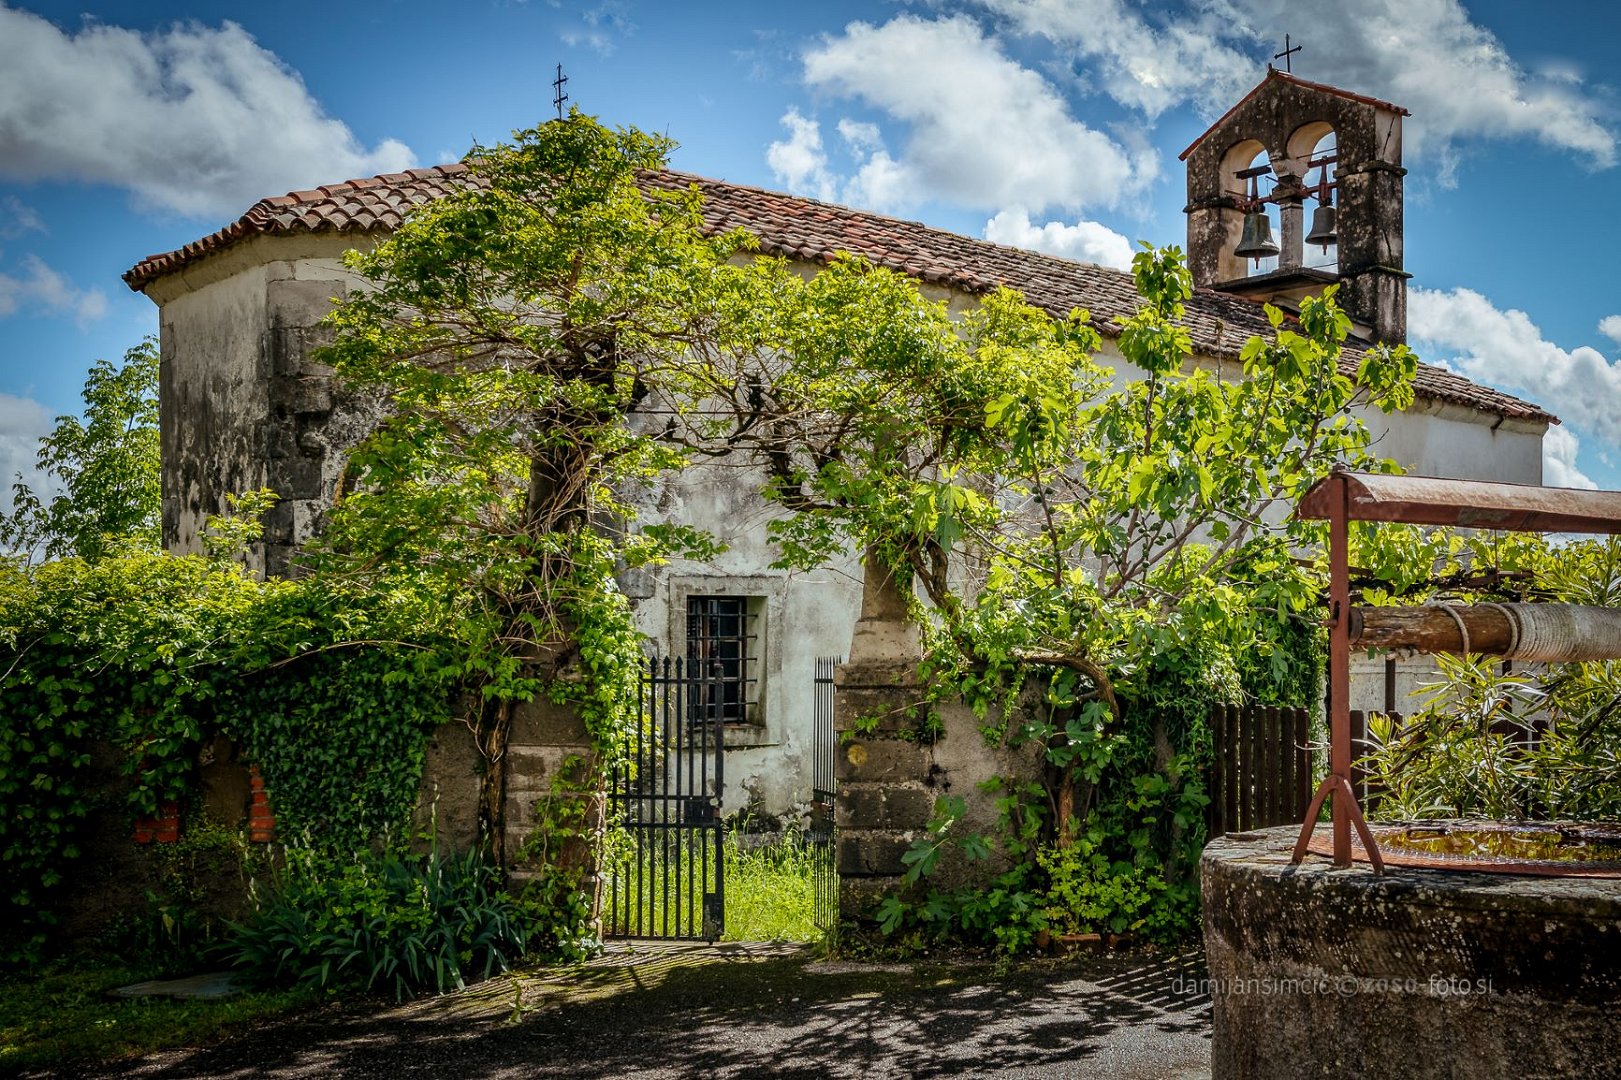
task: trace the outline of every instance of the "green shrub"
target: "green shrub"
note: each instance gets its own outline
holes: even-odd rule
[[[257,897],[258,910],[246,923],[233,927],[234,937],[224,951],[234,965],[269,983],[302,985],[324,991],[351,989],[392,992],[396,1000],[457,989],[507,970],[530,950],[529,920],[522,904],[500,890],[500,873],[474,849],[457,856],[362,852],[346,865],[332,865],[310,857],[296,858],[269,892]]]
[[[1502,819],[1616,820],[1621,808],[1621,661],[1601,661],[1552,664],[1507,672],[1495,657],[1438,655],[1436,678],[1424,687],[1418,707],[1401,723],[1375,715],[1368,725],[1375,752],[1362,763],[1379,796],[1371,811],[1382,818],[1483,817]],[[1525,562],[1541,597],[1560,602],[1612,607],[1621,605],[1621,541],[1608,539],[1560,544],[1520,544],[1513,554]]]
[[[418,795],[424,752],[432,727],[448,718],[459,650],[449,637],[453,608],[412,578],[379,580],[366,589],[313,579],[258,582],[229,561],[167,555],[129,547],[92,562],[70,557],[30,567],[0,561],[0,913],[0,961],[31,960],[47,946],[52,909],[66,868],[80,853],[85,820],[119,798],[91,768],[93,748],[108,744],[121,753],[130,817],[150,816],[165,802],[185,803],[195,789],[197,751],[209,737],[225,733],[264,773],[282,833],[343,853],[404,833]]]
[[[1048,878],[1044,909],[1048,927],[1059,933],[1107,932],[1117,934],[1143,931],[1157,899],[1168,890],[1159,866],[1145,867],[1108,859],[1100,848],[1102,835],[1094,831],[1068,847],[1050,846],[1038,853],[1038,863]]]

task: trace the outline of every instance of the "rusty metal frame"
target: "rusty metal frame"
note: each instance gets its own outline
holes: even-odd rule
[[[1328,521],[1330,532],[1329,699],[1330,769],[1310,805],[1291,859],[1297,865],[1305,857],[1324,801],[1329,801],[1334,866],[1344,868],[1352,865],[1351,831],[1354,827],[1375,873],[1383,873],[1384,863],[1350,783],[1351,752],[1349,694],[1350,627],[1348,522],[1367,521],[1525,531],[1621,534],[1621,492],[1583,490],[1426,477],[1357,473],[1338,468],[1303,494],[1295,511],[1296,518]]]

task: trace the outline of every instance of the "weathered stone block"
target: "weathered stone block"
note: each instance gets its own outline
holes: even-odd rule
[[[582,746],[522,745],[509,743],[505,759],[508,792],[550,792],[555,783],[565,786],[577,785],[586,778],[592,756],[591,748]]]
[[[293,507],[284,502],[273,507],[263,515],[263,539],[270,544],[284,544],[292,541],[294,527]]]
[[[899,739],[865,738],[851,741],[838,747],[835,763],[836,776],[840,783],[883,781],[923,781],[930,776],[931,750],[925,745]]]
[[[472,734],[463,724],[447,723],[436,729],[427,747],[419,798],[414,820],[417,834],[432,828],[442,849],[464,850],[477,842],[479,806],[485,763],[474,742]]]
[[[858,919],[869,917],[885,897],[902,889],[901,878],[893,876],[876,877],[841,877],[839,885],[839,910],[841,918]]]
[[[880,732],[907,732],[915,730],[920,724],[927,706],[917,688],[901,689],[890,687],[840,687],[836,696],[835,725],[839,731]]]
[[[892,834],[865,835],[855,831],[846,831],[837,836],[836,866],[841,877],[900,876],[907,868],[900,858],[910,847],[912,840],[908,836]]]
[[[333,409],[333,394],[330,379],[314,376],[304,376],[284,381],[280,388],[280,397],[293,414],[325,414]]]
[[[514,704],[509,742],[513,745],[538,745],[588,747],[591,742],[583,721],[574,706],[555,704],[545,699]]]
[[[847,663],[839,666],[834,674],[835,684],[841,691],[860,688],[880,688],[903,689],[914,697],[918,696],[919,677],[917,672],[918,660],[914,659],[898,660],[879,660]]]
[[[847,785],[838,792],[835,821],[838,827],[862,829],[919,829],[926,825],[932,815],[935,794],[923,787],[900,787],[889,784],[872,785]]]
[[[267,477],[267,484],[279,493],[284,500],[318,498],[325,495],[323,461],[300,454],[281,456],[272,461]],[[296,449],[296,443],[289,437],[285,444]]]

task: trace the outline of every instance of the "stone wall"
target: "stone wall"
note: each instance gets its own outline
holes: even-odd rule
[[[967,810],[954,835],[995,832],[998,794],[980,786],[997,775],[1021,783],[1041,776],[1041,748],[1032,746],[1016,752],[987,745],[972,709],[950,702],[936,707],[938,725],[927,740],[918,735],[927,708],[918,670],[921,653],[917,628],[907,617],[906,598],[887,573],[868,560],[862,610],[848,660],[835,674],[836,795],[836,855],[841,911],[847,917],[860,917],[885,895],[902,888],[903,853],[924,834],[938,798],[949,795],[963,798]],[[969,863],[947,851],[930,881],[945,889],[987,878],[1005,868],[996,861]]]

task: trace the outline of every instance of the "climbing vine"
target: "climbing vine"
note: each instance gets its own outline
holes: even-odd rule
[[[450,716],[456,649],[444,603],[402,580],[389,589],[357,593],[314,580],[256,582],[231,560],[170,556],[133,548],[90,563],[74,558],[0,570],[0,855],[13,952],[38,943],[56,888],[81,851],[81,829],[93,810],[110,804],[91,759],[112,752],[125,776],[122,810],[132,818],[151,816],[165,803],[187,804],[194,798],[197,751],[216,734],[228,737],[264,772],[286,839],[294,845],[334,853],[408,838],[408,821],[419,791],[423,748],[430,729]]]

